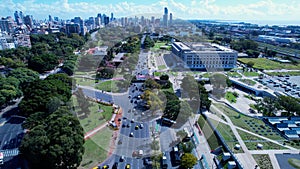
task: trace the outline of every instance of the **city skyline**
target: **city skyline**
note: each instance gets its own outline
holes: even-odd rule
[[[300,2],[293,0],[288,4],[281,2],[278,0],[250,0],[246,2],[241,2],[237,0],[224,1],[218,0],[180,0],[150,0],[146,2],[142,2],[137,0],[127,1],[118,0],[106,1],[100,1],[96,2],[91,0],[86,0],[82,1],[76,0],[58,0],[45,2],[41,0],[28,0],[24,1],[16,0],[1,0],[0,6],[1,8],[0,16],[4,17],[9,16],[13,16],[14,11],[22,11],[27,15],[32,15],[37,19],[45,19],[49,16],[47,15],[56,16],[63,19],[69,19],[75,16],[80,16],[83,18],[96,15],[98,13],[104,13],[108,15],[112,12],[116,18],[133,16],[142,14],[149,17],[153,15],[162,17],[164,12],[162,8],[167,7],[170,13],[173,13],[174,18],[185,19],[221,20],[246,21],[256,21],[261,24],[282,24],[282,20],[287,24],[296,24],[300,23],[297,18],[300,14],[300,10],[296,10],[300,7]],[[60,5],[60,9],[56,7]]]

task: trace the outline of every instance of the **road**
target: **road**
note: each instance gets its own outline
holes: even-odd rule
[[[4,165],[1,166],[1,169],[6,169],[17,168],[22,166],[23,162],[19,156],[18,157],[19,152],[18,148],[20,144],[25,133],[23,127],[22,129],[22,124],[24,120],[24,118],[17,116],[12,116],[18,112],[18,107],[17,109],[18,101],[16,104],[6,109],[3,112],[0,119],[1,122],[0,127],[0,148],[4,155]]]

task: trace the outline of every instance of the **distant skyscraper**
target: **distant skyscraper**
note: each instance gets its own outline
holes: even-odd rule
[[[52,19],[52,17],[53,16],[49,15],[49,22],[50,22],[54,21]]]
[[[75,33],[79,34],[80,32],[80,28],[79,24],[75,23],[71,24],[66,24],[66,34],[69,34],[67,35],[74,33]]]
[[[18,25],[22,24],[20,22],[21,20],[19,16],[18,11],[15,11],[14,15],[15,19],[15,21]]]
[[[57,21],[58,23],[59,19],[58,17],[54,17],[54,21]]]
[[[83,19],[80,18],[82,17],[75,17],[74,19],[74,23],[80,24],[79,25],[80,29],[80,33],[83,35],[85,35],[84,23]]]
[[[110,21],[113,21],[114,17],[113,13],[111,13],[111,16]]]
[[[110,17],[106,16],[104,18],[104,25],[107,25],[109,22],[109,18]]]
[[[155,21],[155,17],[153,15],[151,18],[151,22],[153,25]]]
[[[22,21],[23,21],[24,17],[23,12],[21,11],[19,11],[19,16]]]
[[[173,18],[172,13],[170,13],[169,25],[170,25],[171,27],[172,23]]]
[[[168,10],[166,6],[164,9],[163,22],[163,24],[166,28],[168,25]]]
[[[33,23],[32,18],[30,15],[28,15],[24,17],[24,23],[25,25],[30,27],[31,29],[33,27]]]
[[[13,25],[13,21],[7,18],[2,18],[0,21],[0,27],[1,31],[5,31],[9,33],[13,32],[12,31]]]

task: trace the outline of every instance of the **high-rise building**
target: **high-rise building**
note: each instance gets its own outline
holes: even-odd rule
[[[21,20],[19,16],[18,11],[15,11],[14,15],[15,19],[15,21],[19,26],[21,24]]]
[[[109,22],[109,17],[108,16],[104,16],[104,25],[107,25]]]
[[[54,21],[57,21],[58,23],[59,19],[58,17],[54,17]]]
[[[80,32],[80,27],[78,23],[69,23],[71,24],[66,24],[66,34],[69,34],[67,35],[74,33],[75,33],[79,34]]]
[[[95,19],[95,24],[97,27],[101,25],[101,17],[97,16]]]
[[[163,22],[163,26],[167,27],[168,25],[168,10],[166,6],[164,9]]]
[[[33,26],[32,16],[28,15],[24,17],[24,23],[25,25],[30,27],[31,29]]]
[[[54,21],[52,19],[52,17],[53,16],[49,15],[49,22],[50,22]]]
[[[80,24],[79,25],[80,29],[80,33],[83,35],[85,35],[84,23],[83,19],[80,18],[82,17],[75,17],[74,19],[74,23]]]
[[[170,13],[169,24],[171,27],[173,20],[173,18],[172,13]]]
[[[111,16],[110,21],[113,21],[114,17],[113,13],[111,13]]]
[[[151,18],[151,23],[154,24],[155,22],[155,17],[153,15]]]
[[[1,31],[6,31],[4,32],[12,33],[13,29],[12,31],[13,27],[13,21],[7,18],[2,18],[0,21],[0,27]]]

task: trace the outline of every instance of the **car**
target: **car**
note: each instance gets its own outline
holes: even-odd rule
[[[93,169],[99,169],[99,167],[93,167]]]
[[[126,164],[125,169],[130,169],[131,168],[130,164]]]
[[[134,123],[134,119],[133,120],[132,118],[131,123]]]
[[[122,127],[125,128],[126,126],[125,122],[124,124],[123,122]]]
[[[105,165],[101,168],[104,169],[109,169],[109,165]]]
[[[134,135],[132,131],[129,135],[129,137],[133,137]]]
[[[115,162],[113,166],[112,165],[112,169],[118,169],[118,162]]]
[[[121,156],[119,160],[120,162],[124,162],[125,161],[125,157],[123,156]]]
[[[135,127],[135,130],[138,130],[139,128],[139,126],[137,124]]]
[[[127,125],[127,128],[131,127],[131,124],[129,122]]]
[[[142,129],[144,126],[142,122],[139,127]]]

